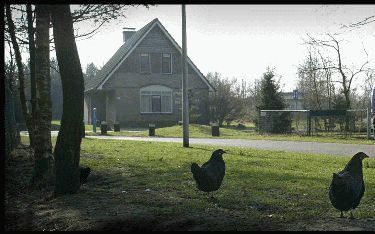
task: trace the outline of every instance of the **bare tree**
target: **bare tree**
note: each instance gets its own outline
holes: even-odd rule
[[[15,95],[14,94],[16,86],[15,81],[15,67],[13,61],[13,55],[12,50],[9,51],[10,57],[9,61],[4,61],[5,75],[4,79],[5,89],[4,117],[5,121],[4,128],[5,126],[5,159],[9,158],[11,151],[16,148],[20,141],[20,134],[16,124],[15,113],[14,99]]]
[[[365,103],[365,108],[371,106],[371,96],[373,91],[375,87],[375,69],[369,69],[365,72],[366,76],[364,82],[362,86],[362,87],[364,91],[362,101],[362,103]]]
[[[310,109],[317,109],[321,110],[323,106],[322,103],[322,95],[324,87],[322,87],[322,81],[320,71],[318,68],[319,64],[318,58],[312,53],[310,46],[308,49],[308,54],[306,60],[303,64],[298,67],[298,72],[299,80],[298,85],[299,89],[304,97],[305,105]]]
[[[21,50],[20,52],[19,42],[17,41],[16,30],[12,17],[12,14],[10,5],[6,5],[6,16],[9,34],[10,38],[9,40],[12,44],[15,56],[15,60],[17,65],[18,72],[19,88],[20,99],[22,112],[24,117],[29,134],[30,141],[30,145],[33,146],[34,144],[34,130],[35,132],[34,122],[32,118],[31,111],[27,107],[26,103],[25,86],[25,80],[24,67],[22,63]]]
[[[368,17],[367,17],[364,19],[360,21],[353,23],[352,23],[348,25],[342,25],[341,28],[358,28],[360,27],[368,24],[373,23],[375,22],[375,15],[373,15]]]
[[[238,102],[238,98],[236,97],[235,90],[236,80],[230,80],[227,78],[223,78],[220,73],[214,72],[216,73],[208,73],[206,77],[215,88],[215,92],[210,94],[209,100],[210,110],[210,119],[214,121],[218,121],[220,127],[222,126],[224,121],[230,122],[237,118],[241,112],[242,107],[243,107],[242,103]]]
[[[93,36],[97,33],[104,27],[111,22],[116,21],[118,24],[122,20],[126,18],[125,11],[130,7],[137,7],[142,5],[138,4],[129,4],[131,5],[123,4],[78,4],[72,12],[72,17],[75,31],[75,35],[76,39],[87,39]],[[11,9],[16,12],[18,16],[15,22],[17,30],[16,33],[16,37],[18,41],[21,46],[25,46],[29,45],[28,30],[28,20],[26,20],[24,15],[30,12],[31,8],[24,7],[28,5],[21,4],[16,5],[11,5]],[[10,37],[8,32],[10,28],[6,25],[5,30],[4,39],[10,41]],[[53,49],[53,42],[54,38],[53,37],[49,39],[52,44],[51,46]],[[144,7],[149,8],[149,5],[143,4]],[[31,6],[33,5],[27,4]]]
[[[308,34],[309,40],[307,43],[315,47],[330,49],[336,54],[335,62],[332,62],[332,64],[329,68],[335,70],[339,74],[341,78],[339,81],[334,81],[340,83],[342,87],[342,91],[344,95],[346,104],[346,109],[351,109],[351,104],[350,95],[352,88],[352,83],[355,77],[366,70],[365,67],[368,63],[368,56],[366,51],[364,50],[367,57],[365,62],[361,65],[359,69],[353,69],[348,67],[342,60],[342,53],[339,41],[331,34],[327,33],[326,35],[330,38],[327,40],[323,40],[314,38],[309,35]],[[328,69],[328,67],[324,68]]]
[[[320,60],[321,65],[324,73],[326,88],[328,101],[327,99],[328,109],[329,110],[331,110],[332,96],[333,95],[334,95],[335,90],[334,85],[332,81],[332,71],[330,68],[332,63],[329,58],[324,58],[320,51],[318,49],[317,52],[319,54]]]

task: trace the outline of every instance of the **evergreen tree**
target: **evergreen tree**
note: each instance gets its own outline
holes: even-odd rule
[[[279,82],[275,81],[275,73],[273,69],[267,68],[267,71],[263,75],[261,82],[260,95],[257,101],[259,103],[256,107],[258,111],[258,116],[260,111],[261,110],[283,110],[286,106],[282,95],[281,95]],[[284,133],[290,130],[291,124],[290,113],[284,112],[273,112],[269,114],[272,124],[271,132],[276,133]],[[259,124],[256,122],[257,126]]]

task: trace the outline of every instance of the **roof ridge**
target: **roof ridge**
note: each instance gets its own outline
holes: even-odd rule
[[[141,38],[144,34],[154,23],[159,22],[160,22],[157,17],[138,30],[136,32],[132,37],[130,37],[128,42],[123,43],[111,57],[97,73],[95,77],[87,81],[87,90],[85,87],[85,91],[88,91],[97,88],[105,79],[105,78],[108,74],[118,63],[122,61],[122,59],[133,45],[135,43]]]
[[[181,53],[181,47],[175,40],[172,36],[164,26],[159,20],[158,18],[155,18],[138,30],[130,37],[128,41],[122,44],[119,48],[114,54],[97,73],[95,77],[85,82],[85,92],[96,89],[104,84],[111,74],[114,69],[119,66],[119,65],[132,49],[134,45],[138,43],[140,39],[144,37],[146,32],[148,32],[154,25],[158,24],[162,31],[164,30],[167,36],[178,49]],[[188,61],[192,66],[198,73],[206,84],[214,90],[214,89],[210,83],[197,66],[193,63],[191,59],[187,56]]]

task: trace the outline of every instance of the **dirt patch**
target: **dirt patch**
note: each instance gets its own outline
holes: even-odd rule
[[[142,214],[144,215],[131,216],[127,216],[119,218],[116,218],[112,220],[104,220],[100,222],[96,225],[91,228],[92,231],[152,231],[154,228],[160,221],[153,216],[149,214]]]
[[[99,160],[104,158],[104,156],[102,155],[86,154],[81,154],[81,157],[84,158],[95,159],[99,159]]]
[[[295,223],[287,225],[284,228],[289,231],[295,231],[299,230],[304,231],[375,231],[375,218],[367,219],[353,219],[353,220],[345,218],[333,218],[331,219],[319,219],[313,222]]]

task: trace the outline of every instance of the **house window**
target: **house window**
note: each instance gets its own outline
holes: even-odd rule
[[[150,73],[151,69],[150,62],[150,54],[144,53],[143,52],[140,56],[140,72],[143,73]]]
[[[152,85],[140,89],[140,113],[172,113],[172,89],[169,88],[164,86],[158,85]]]
[[[152,98],[152,112],[161,112],[161,96],[159,95],[153,95]]]
[[[172,55],[169,53],[162,53],[162,73],[167,74],[171,74],[172,72]]]

